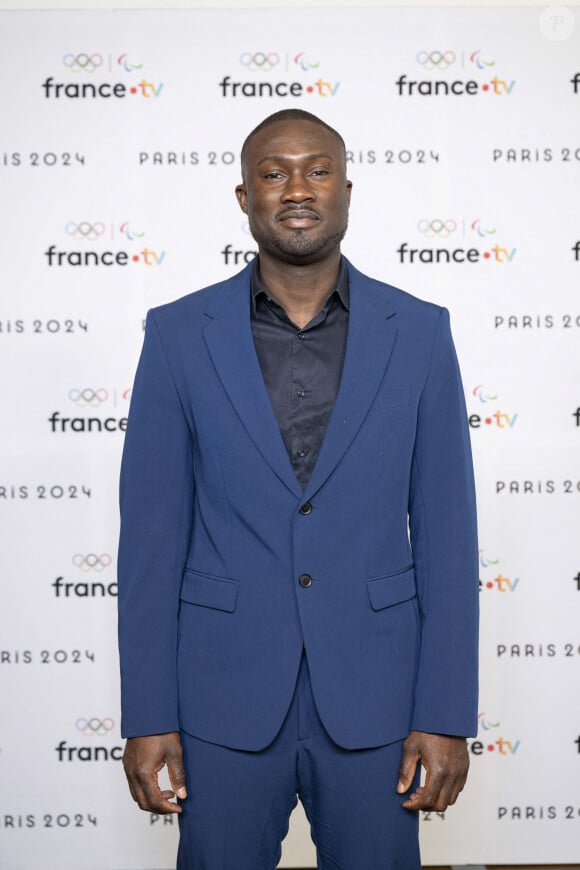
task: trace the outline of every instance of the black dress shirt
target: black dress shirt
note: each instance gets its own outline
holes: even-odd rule
[[[348,332],[349,306],[348,270],[343,259],[335,288],[328,296],[321,311],[303,328],[297,327],[279,304],[268,295],[261,281],[257,258],[251,274],[251,324],[255,346],[265,384],[292,466],[300,484],[305,487],[313,470],[335,402],[341,378]]]

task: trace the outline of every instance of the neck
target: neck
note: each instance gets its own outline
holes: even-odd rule
[[[323,261],[304,265],[297,265],[279,262],[260,251],[260,273],[261,279],[270,296],[278,302],[286,312],[289,318],[300,328],[306,326],[323,307],[324,302],[336,284],[340,268],[341,254],[339,248]]]

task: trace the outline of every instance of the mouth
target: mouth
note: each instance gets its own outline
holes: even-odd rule
[[[299,229],[308,227],[313,225],[320,220],[317,213],[308,209],[294,209],[282,212],[277,218],[280,223],[284,223],[287,227]]]

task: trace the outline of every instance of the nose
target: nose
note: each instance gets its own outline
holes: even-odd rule
[[[291,173],[282,193],[282,201],[287,202],[296,202],[300,203],[315,199],[315,195],[313,189],[305,175],[298,169]]]

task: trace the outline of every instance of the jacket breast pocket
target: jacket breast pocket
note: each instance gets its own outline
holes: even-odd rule
[[[239,583],[235,580],[217,577],[188,569],[184,573],[180,595],[182,601],[201,606],[233,613],[236,607]]]
[[[378,611],[409,600],[415,597],[416,593],[414,566],[412,565],[402,571],[365,581],[372,610]]]
[[[410,390],[406,389],[387,389],[380,392],[377,397],[377,401],[383,406],[392,408],[399,407],[403,408],[410,405]]]
[[[374,400],[371,408],[371,412],[375,420],[379,419],[382,425],[395,421],[405,420],[411,417],[413,410],[412,391],[408,389],[384,389],[379,391]]]

